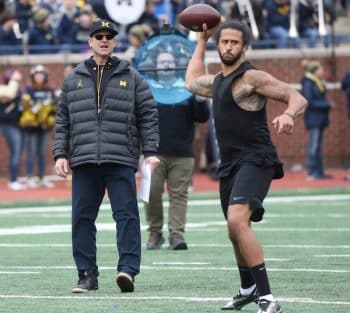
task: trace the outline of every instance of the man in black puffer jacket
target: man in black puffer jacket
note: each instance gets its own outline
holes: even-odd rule
[[[147,84],[137,71],[129,67],[127,62],[111,56],[116,43],[117,27],[107,20],[97,20],[92,26],[88,42],[92,50],[93,56],[80,64],[67,76],[63,83],[60,101],[58,107],[53,154],[56,162],[55,167],[57,175],[67,177],[69,166],[72,170],[72,230],[73,254],[79,276],[78,284],[72,290],[75,294],[98,289],[98,267],[96,263],[96,232],[95,221],[107,187],[114,218],[117,224],[117,242],[119,255],[117,283],[122,292],[134,292],[134,277],[139,273],[141,248],[140,224],[136,193],[135,173],[137,169],[141,146],[146,161],[152,169],[160,162],[157,157],[159,138],[157,109],[150,90]]]

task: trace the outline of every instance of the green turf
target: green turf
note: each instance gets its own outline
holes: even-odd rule
[[[121,294],[115,284],[116,251],[112,217],[107,204],[98,217],[98,224],[109,225],[111,229],[98,231],[98,262],[100,267],[99,290],[85,295],[73,295],[70,291],[77,278],[71,254],[70,221],[70,209],[68,203],[60,203],[68,205],[59,210],[51,203],[50,210],[37,212],[18,204],[11,205],[11,210],[0,209],[0,312],[26,312],[30,313],[63,312],[117,312],[168,313],[220,312],[220,308],[237,291],[239,280],[219,205],[189,205],[186,237],[189,247],[189,251],[170,251],[165,248],[157,251],[147,251],[144,247],[148,237],[145,228],[144,210],[140,208],[143,229],[142,234],[142,264],[141,273],[136,279],[136,289],[134,294]],[[350,200],[316,201],[267,202],[264,222],[253,225],[259,239],[263,246],[271,284],[274,295],[279,298],[285,312],[320,313],[324,312],[341,313],[350,312]],[[67,231],[59,233],[2,235],[4,230],[27,230],[34,226],[45,226],[50,225],[66,225]],[[257,313],[257,308],[254,303],[242,309],[243,313]],[[197,200],[218,198],[193,194],[190,198]],[[334,194],[348,194],[347,190],[338,189]],[[36,203],[28,206],[36,208],[49,203]],[[330,194],[331,190],[315,194]],[[291,193],[275,194],[276,195],[291,195]],[[298,195],[308,195],[305,191]],[[14,209],[21,206],[21,210]]]
[[[281,196],[302,195],[315,194],[313,195],[334,194],[343,194],[350,193],[350,187],[335,187],[333,188],[326,188],[312,189],[308,188],[292,189],[285,189],[281,190],[271,189],[268,196]],[[54,206],[61,205],[68,205],[72,202],[68,199],[51,199],[47,200],[29,200],[7,201],[2,201],[0,204],[0,208],[7,208],[20,207],[24,208],[29,206],[34,207],[48,206],[50,205]],[[189,199],[218,199],[218,191],[209,191],[207,192],[193,192],[189,193]],[[164,195],[164,200],[168,200],[167,194]],[[108,199],[104,199],[104,203],[108,203]]]

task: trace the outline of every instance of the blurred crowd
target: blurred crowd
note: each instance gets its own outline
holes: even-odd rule
[[[46,175],[47,150],[48,142],[56,121],[56,108],[58,96],[60,91],[50,87],[49,72],[45,66],[38,64],[31,68],[28,79],[23,79],[22,73],[12,68],[7,70],[3,73],[2,81],[0,85],[0,137],[4,137],[8,150],[8,188],[12,190],[21,190],[29,188],[34,188],[45,187],[50,188],[55,187],[53,183],[47,179]],[[18,178],[21,163],[24,164],[25,177],[21,182]],[[67,65],[65,71],[67,73],[74,67]],[[28,80],[28,84],[24,83]]]
[[[48,153],[47,146],[55,124],[56,107],[61,89],[54,89],[50,83],[50,74],[48,68],[40,64],[32,66],[27,80],[21,73],[13,68],[5,71],[0,84],[0,135],[6,143],[8,151],[8,188],[12,190],[19,190],[43,187],[50,188],[54,187],[54,183],[46,178]],[[329,112],[334,106],[334,101],[328,98],[324,76],[323,65],[317,60],[303,60],[304,75],[301,79],[302,87],[301,93],[307,98],[309,105],[304,117],[306,129],[309,137],[305,163],[307,175],[306,180],[326,179],[331,177],[325,173],[323,162],[323,139],[325,131],[329,124]],[[195,149],[196,153],[204,154],[205,166],[198,165],[198,169],[205,171],[211,179],[217,180],[216,171],[220,161],[220,157],[217,145],[215,131],[212,118],[209,118],[208,127],[202,147]],[[347,98],[348,121],[350,121],[350,69],[341,80],[341,86]],[[74,68],[74,64],[67,64],[64,69],[64,76],[68,75]],[[23,164],[24,177],[19,180],[20,165]],[[350,176],[343,178],[349,180]],[[200,154],[195,157],[201,158]]]
[[[13,190],[42,187],[53,187],[52,183],[45,178],[47,154],[47,143],[55,122],[56,104],[59,92],[50,86],[49,71],[45,66],[39,64],[32,67],[29,79],[24,80],[21,73],[13,69],[9,69],[4,73],[0,87],[0,136],[5,139],[9,152],[8,175],[8,187]],[[26,53],[37,54],[41,53],[80,52],[88,51],[87,43],[91,24],[98,18],[109,18],[102,1],[66,0],[30,0],[0,1],[0,54],[21,54]],[[189,36],[186,30],[177,23],[177,15],[188,5],[200,2],[205,2],[216,8],[225,19],[247,19],[241,12],[237,2],[232,1],[196,1],[174,0],[166,2],[159,0],[146,0],[146,11],[132,24],[118,26],[124,30],[125,47],[119,43],[123,41],[123,30],[118,36],[118,47],[123,47],[124,57],[131,62],[138,48],[151,36],[160,31],[163,24],[169,24]],[[308,179],[321,179],[328,178],[323,169],[322,145],[323,131],[328,125],[328,114],[333,105],[327,98],[323,76],[322,65],[304,61],[305,75],[303,82],[303,94],[308,97],[310,112],[307,112],[305,122],[310,136],[307,157]],[[273,47],[299,47],[302,43],[300,37],[290,37],[290,0],[250,0],[258,30],[258,38],[263,39],[272,38],[277,40]],[[319,40],[319,26],[316,19],[317,7],[313,0],[300,0],[298,7],[299,22],[296,30],[299,35],[306,39],[304,43],[313,48]],[[220,161],[215,138],[215,130],[211,118],[205,148],[208,175],[216,180],[216,169]],[[329,0],[324,1],[326,27],[330,27],[336,18],[335,9],[336,5]],[[348,111],[350,115],[350,71],[342,81],[342,88],[348,96]],[[19,181],[18,176],[21,161],[24,157],[25,181]],[[68,73],[73,67],[69,64],[64,71]],[[349,11],[349,3],[345,2],[341,4]]]
[[[207,3],[219,11],[224,19],[237,19],[245,21],[252,28],[257,48],[260,42],[266,43],[260,47],[277,48],[299,47],[305,43],[308,47],[314,47],[320,42],[328,46],[331,40],[330,36],[333,25],[339,13],[350,17],[350,0],[323,0],[324,17],[318,14],[318,0],[299,0],[295,9],[296,17],[291,12],[292,0],[228,0],[224,1],[214,0],[146,0],[145,11],[134,23],[126,25],[119,25],[122,30],[118,39],[119,43],[117,47],[119,51],[133,50],[150,36],[158,31],[165,24],[169,24],[185,34],[189,35],[187,30],[180,25],[177,18],[180,12],[189,5],[199,3]],[[59,53],[63,51],[80,53],[88,50],[87,41],[90,26],[96,18],[111,19],[104,6],[104,1],[87,0],[0,0],[0,54],[26,54]],[[135,1],[128,1],[133,5],[137,5]]]

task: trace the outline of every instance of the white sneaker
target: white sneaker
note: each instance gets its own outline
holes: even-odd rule
[[[27,189],[27,186],[17,181],[13,181],[15,182],[9,182],[8,184],[8,188],[11,190],[18,191]]]
[[[40,183],[40,179],[39,181],[38,177],[28,177],[27,182],[27,184],[28,188],[35,189],[35,188],[39,188],[41,184]]]
[[[55,187],[54,183],[50,182],[47,178],[43,178],[40,182],[40,184],[42,187],[49,188],[53,188]]]

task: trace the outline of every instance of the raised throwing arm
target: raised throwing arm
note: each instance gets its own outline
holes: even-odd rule
[[[195,50],[189,63],[187,68],[186,75],[186,88],[193,93],[201,96],[208,97],[212,97],[212,89],[214,78],[216,76],[207,74],[205,68],[204,59],[207,41],[211,34],[211,32],[207,29],[204,23],[203,28],[204,30],[198,40]]]

